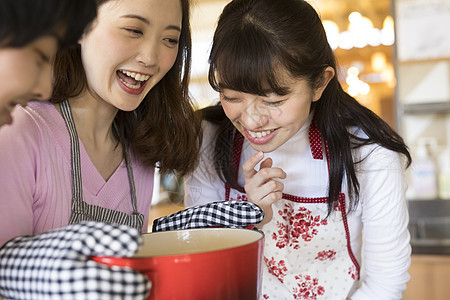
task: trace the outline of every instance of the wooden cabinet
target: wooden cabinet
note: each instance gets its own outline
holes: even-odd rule
[[[440,255],[412,255],[412,262],[409,271],[411,278],[407,284],[407,288],[404,294],[404,300],[446,300],[450,299],[450,256]]]

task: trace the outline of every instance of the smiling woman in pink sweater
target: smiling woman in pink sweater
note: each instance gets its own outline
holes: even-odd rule
[[[35,102],[24,108],[18,108],[13,115],[15,123],[0,130],[0,188],[2,192],[0,218],[0,228],[8,228],[0,232],[0,245],[14,237],[27,234],[37,234],[65,225],[90,220],[129,225],[143,232],[147,232],[148,214],[152,197],[154,168],[157,162],[162,173],[174,171],[184,174],[194,167],[199,145],[199,124],[196,120],[187,92],[188,73],[190,62],[190,33],[188,23],[188,1],[174,0],[169,1],[151,0],[138,1],[122,0],[118,1],[101,1],[98,17],[82,38],[79,45],[58,53],[54,66],[54,91],[50,102]]]
[[[200,123],[195,116],[187,91],[190,66],[191,43],[188,0],[98,0],[98,17],[86,30],[76,45],[58,52],[54,61],[53,93],[49,102],[31,102],[26,108],[19,107],[11,114],[15,122],[0,129],[0,271],[0,294],[9,299],[145,299],[151,285],[143,274],[128,269],[107,267],[89,260],[92,255],[132,256],[139,247],[140,233],[147,231],[148,215],[152,199],[154,167],[158,167],[162,173],[177,172],[182,175],[192,170],[196,163],[200,140]],[[50,96],[50,87],[41,98]]]

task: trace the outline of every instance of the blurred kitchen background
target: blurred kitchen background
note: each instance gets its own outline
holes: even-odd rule
[[[411,278],[403,299],[450,299],[450,225],[450,0],[310,0],[322,18],[330,45],[334,49],[340,68],[337,72],[342,85],[347,92],[376,113],[401,134],[410,148],[414,162],[408,173],[409,188],[407,193],[413,251],[413,261],[410,270]],[[192,72],[190,90],[192,97],[199,108],[218,102],[218,94],[210,88],[207,79],[209,49],[217,19],[222,9],[230,1],[216,0],[194,0],[192,15],[193,45]],[[151,209],[151,219],[183,209],[182,179],[174,176],[156,176],[154,204]]]

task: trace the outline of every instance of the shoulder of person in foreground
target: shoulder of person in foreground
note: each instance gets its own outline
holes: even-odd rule
[[[31,234],[33,231],[33,210],[34,196],[36,193],[37,182],[45,179],[39,171],[47,164],[41,158],[45,151],[41,151],[42,140],[45,139],[40,122],[35,115],[31,114],[28,108],[17,107],[13,113],[14,120],[12,124],[0,128],[0,189],[2,192],[0,199],[2,209],[0,211],[0,221],[1,231],[0,244],[14,236],[25,234]]]

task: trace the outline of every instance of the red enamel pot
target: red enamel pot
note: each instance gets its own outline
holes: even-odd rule
[[[148,299],[155,300],[216,300],[259,299],[261,289],[262,263],[264,236],[262,232],[246,229],[216,228],[204,228],[151,233],[143,235],[144,244],[135,256],[131,258],[101,257],[92,257],[94,261],[106,264],[132,268],[147,275],[152,283],[151,293]]]

